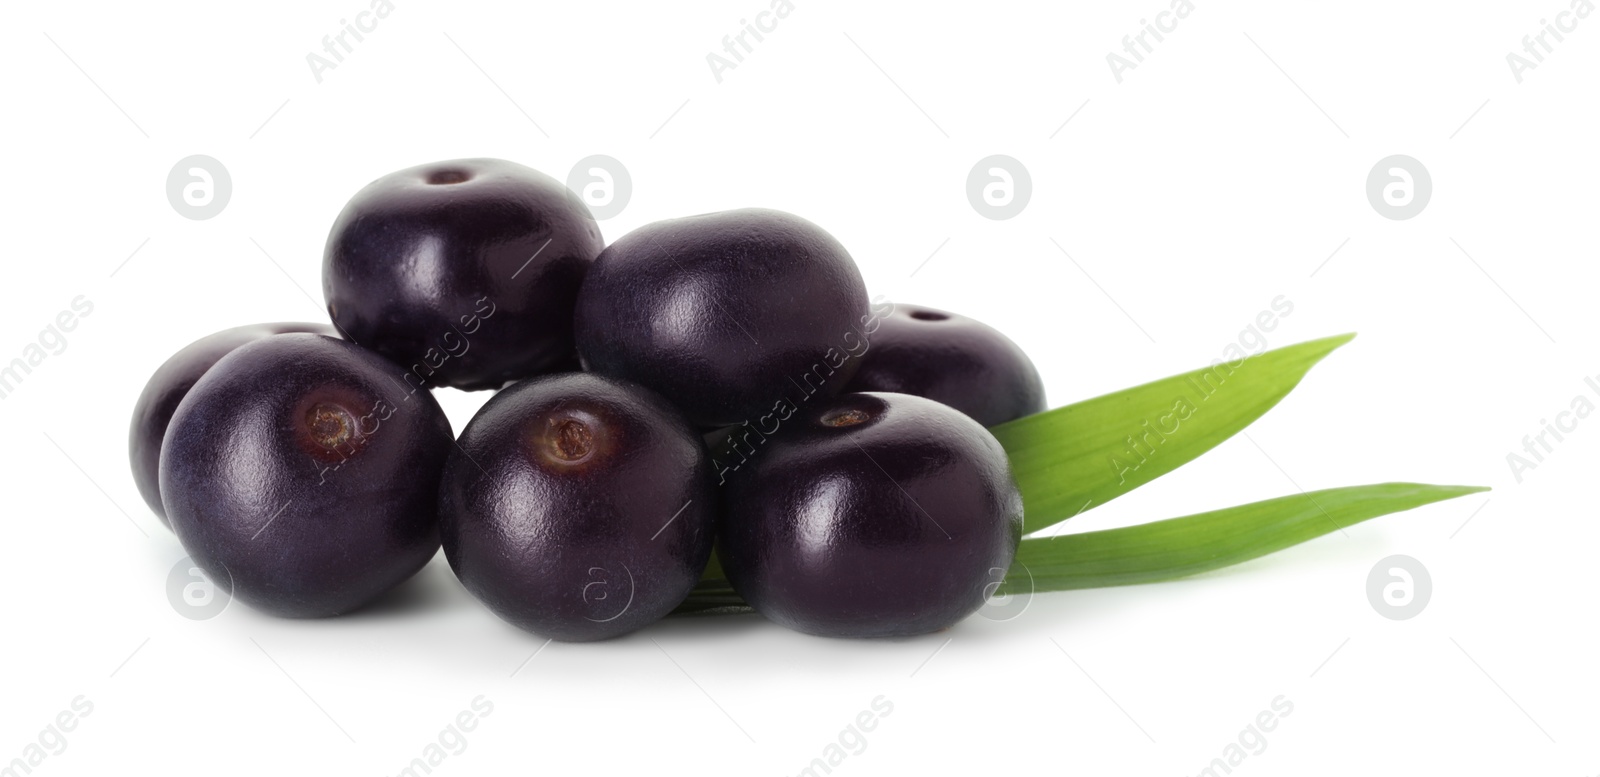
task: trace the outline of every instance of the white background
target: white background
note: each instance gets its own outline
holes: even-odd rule
[[[79,294],[94,311],[0,406],[6,520],[0,562],[0,764],[20,755],[81,694],[94,707],[36,771],[50,776],[124,771],[397,774],[481,694],[494,709],[435,772],[799,774],[880,694],[894,707],[836,774],[992,773],[1199,774],[1280,694],[1294,709],[1236,773],[1600,774],[1593,476],[1600,459],[1600,420],[1585,421],[1518,483],[1505,458],[1571,402],[1600,367],[1594,321],[1598,14],[1588,17],[1518,84],[1505,58],[1569,1],[1312,5],[1203,2],[1119,84],[1105,58],[1168,3],[830,6],[804,0],[718,84],[705,58],[769,0],[627,6],[397,2],[397,8],[318,84],[305,59],[369,2],[11,4],[0,37],[6,273],[0,304],[0,360],[10,361]],[[128,411],[149,373],[177,347],[220,328],[265,320],[321,320],[320,263],[327,228],[347,197],[369,180],[406,165],[465,156],[508,157],[558,177],[591,153],[621,159],[634,179],[630,204],[602,226],[608,241],[654,219],[749,205],[792,210],[826,227],[853,251],[874,293],[963,312],[1003,329],[1032,354],[1057,405],[1208,364],[1279,294],[1294,302],[1271,345],[1359,331],[1260,423],[1192,465],[1070,523],[1066,532],[1112,527],[1324,487],[1396,480],[1489,485],[1496,490],[1371,522],[1235,569],[1169,584],[1039,595],[1011,622],[972,618],[946,633],[899,641],[831,641],[789,633],[754,616],[673,620],[607,644],[549,645],[499,622],[461,589],[440,557],[382,607],[338,620],[280,621],[235,605],[210,621],[181,618],[164,594],[168,572],[185,552],[139,500],[125,461]],[[1381,557],[1410,554],[1430,570],[1434,597],[1418,618],[1392,622],[1367,603],[1366,575]],[[1021,159],[1034,181],[1030,204],[1012,220],[983,219],[965,197],[968,170],[991,153]],[[190,221],[168,204],[164,181],[176,160],[210,154],[231,171],[233,198],[217,218]],[[1411,154],[1432,172],[1433,198],[1415,219],[1379,216],[1363,191],[1370,168],[1389,154]],[[487,396],[440,392],[458,431]]]

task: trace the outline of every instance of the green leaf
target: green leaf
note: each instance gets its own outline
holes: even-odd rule
[[[716,614],[753,611],[734,591],[725,579],[702,579],[693,590],[688,598],[673,611],[671,615],[701,614],[699,613]]]
[[[1487,490],[1482,487],[1391,483],[1316,491],[1188,516],[1123,528],[1025,540],[998,594],[1018,594],[1136,584],[1176,579],[1248,561],[1376,517]],[[726,580],[704,578],[674,614],[749,611]]]
[[[1482,487],[1390,483],[1316,491],[1188,516],[1123,528],[1024,540],[1000,592],[1010,594],[1114,586],[1171,580],[1248,561],[1379,516],[1487,490]]]
[[[1008,453],[1025,505],[1024,533],[1032,533],[1106,503],[1194,459],[1248,426],[1295,388],[1310,368],[1337,348],[1355,338],[1350,334],[1298,344],[1183,374],[1012,421],[991,429]]]

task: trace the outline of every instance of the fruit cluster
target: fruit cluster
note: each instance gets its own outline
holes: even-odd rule
[[[136,403],[129,443],[133,475],[146,502],[172,528],[196,564],[239,600],[278,616],[313,617],[344,613],[368,603],[416,573],[441,547],[463,585],[501,618],[540,635],[572,641],[609,638],[647,625],[679,607],[713,560],[742,599],[775,623],[829,637],[910,635],[946,628],[976,610],[1011,565],[1022,531],[1022,501],[1005,452],[985,428],[1045,410],[1039,375],[1015,343],[979,322],[946,312],[873,303],[846,248],[818,226],[786,212],[748,209],[655,222],[606,245],[586,206],[559,182],[532,169],[500,160],[469,159],[418,166],[383,176],[357,193],[333,224],[324,259],[324,291],[332,324],[263,324],[220,331],[182,348],[156,371]],[[443,388],[497,391],[457,438],[430,391]]]

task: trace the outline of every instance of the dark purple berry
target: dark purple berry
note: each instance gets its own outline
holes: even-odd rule
[[[133,476],[142,498],[163,523],[170,526],[159,490],[158,464],[163,439],[176,407],[195,383],[220,359],[241,345],[277,334],[298,332],[337,336],[336,330],[325,324],[291,322],[250,325],[227,329],[194,341],[174,354],[153,373],[135,404],[129,438],[129,453]]]
[[[665,616],[688,595],[710,556],[717,502],[708,458],[699,436],[679,412],[654,393],[630,383],[579,373],[540,377],[520,382],[495,395],[466,427],[446,467],[440,494],[441,539],[448,559],[463,585],[500,617],[524,629],[565,641],[600,640],[636,630]]]
[[[600,254],[580,291],[576,321],[577,348],[587,370],[640,383],[664,395],[700,427],[727,426],[768,413],[781,401],[797,403],[811,396],[829,397],[842,389],[867,346],[862,330],[870,310],[864,284],[848,252],[822,228],[796,216],[772,210],[749,209],[708,214],[652,223],[628,233]]]
[[[734,590],[767,618],[793,629],[822,636],[865,637],[916,635],[949,627],[979,608],[1012,563],[1022,529],[1022,501],[1005,453],[994,437],[969,417],[933,400],[901,394],[851,393],[806,408],[789,421],[724,487],[723,513],[719,521],[719,558]]]
[[[550,371],[573,353],[572,318],[575,297],[587,268],[605,244],[586,206],[559,181],[524,166],[496,159],[463,159],[423,165],[392,173],[367,185],[350,200],[331,228],[324,259],[323,289],[333,321],[352,341],[377,351],[402,367],[412,388],[450,386],[469,390],[498,388],[506,382]]]
[[[969,415],[986,428],[1046,410],[1045,390],[1035,366],[1019,346],[1000,332],[974,319],[926,307],[901,305],[884,318],[871,336],[870,348],[846,390],[850,391],[905,393],[936,400]]]
[[[160,489],[174,530],[196,564],[237,598],[258,609],[282,616],[313,617],[344,613],[363,605],[413,575],[438,549],[437,500],[439,477],[453,442],[449,423],[429,392],[407,393],[400,369],[374,353],[345,341],[314,334],[284,334],[244,345],[225,356],[197,382],[174,414],[160,457]]]

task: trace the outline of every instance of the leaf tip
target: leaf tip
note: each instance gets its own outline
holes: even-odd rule
[[[1358,332],[1350,332],[1325,338],[1323,339],[1328,345],[1330,351],[1347,344],[1352,341],[1358,336]]]
[[[1437,497],[1434,501],[1443,501],[1479,493],[1489,492],[1493,489],[1487,486],[1473,485],[1422,485],[1421,487],[1434,493]]]
[[[1350,332],[1343,334],[1325,337],[1304,342],[1278,350],[1288,353],[1297,353],[1302,354],[1313,364],[1321,360],[1334,351],[1347,344],[1357,337],[1357,333]]]

